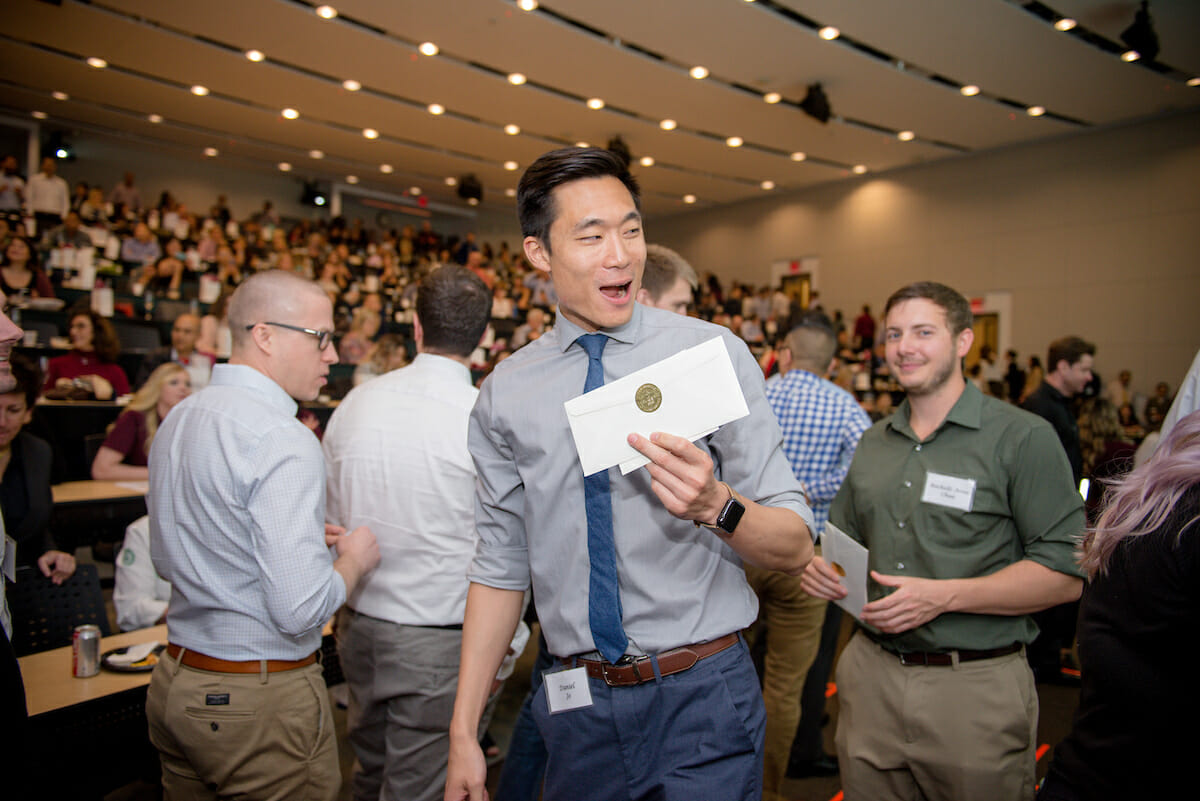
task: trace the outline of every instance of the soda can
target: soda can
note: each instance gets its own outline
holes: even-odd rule
[[[74,629],[72,641],[72,668],[74,677],[83,678],[94,676],[98,674],[100,669],[100,643],[101,635],[99,627],[91,624],[78,626]]]

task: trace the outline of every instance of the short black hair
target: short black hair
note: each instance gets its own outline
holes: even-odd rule
[[[478,345],[490,319],[492,300],[491,292],[480,278],[471,271],[458,265],[446,265],[434,270],[422,280],[418,288],[416,310],[423,334],[422,346],[426,351],[461,357],[468,357]]]
[[[892,308],[902,302],[914,299],[927,299],[944,310],[951,333],[956,336],[973,325],[974,318],[968,301],[962,294],[950,287],[940,283],[928,281],[910,283],[897,291],[888,298],[884,312],[885,318]]]
[[[523,237],[537,238],[548,253],[552,251],[548,233],[558,213],[552,191],[563,184],[576,180],[611,176],[621,181],[631,194],[635,207],[640,213],[640,192],[637,182],[621,159],[608,150],[592,147],[586,148],[572,147],[551,151],[538,158],[525,172],[519,184],[517,196],[518,215]]]
[[[1049,344],[1046,368],[1049,372],[1054,372],[1059,361],[1065,360],[1069,366],[1076,364],[1085,354],[1094,356],[1096,348],[1094,344],[1086,341],[1077,336],[1065,336]]]
[[[42,373],[37,364],[21,354],[13,352],[10,356],[10,365],[11,373],[15,382],[15,386],[4,394],[22,393],[25,397],[27,409],[32,410],[36,402],[42,386]]]

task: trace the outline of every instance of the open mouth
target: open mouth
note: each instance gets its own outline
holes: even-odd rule
[[[620,302],[626,300],[630,295],[632,281],[628,281],[624,283],[602,286],[600,288],[601,293],[607,298],[613,301]]]

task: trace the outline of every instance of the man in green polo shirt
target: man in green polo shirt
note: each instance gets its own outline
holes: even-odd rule
[[[859,614],[863,626],[842,653],[837,671],[840,710],[836,739],[845,799],[1029,799],[1034,791],[1038,698],[1023,651],[1037,631],[1029,613],[1078,598],[1082,585],[1072,552],[1085,526],[1082,502],[1074,488],[1070,468],[1052,428],[1043,419],[983,394],[963,378],[962,361],[974,341],[968,301],[950,287],[924,281],[901,288],[886,302],[886,362],[908,396],[893,416],[875,425],[863,436],[846,479],[831,508],[830,521],[870,549],[869,601]],[[847,595],[834,569],[818,556],[804,572],[803,586],[812,595],[833,600]]]

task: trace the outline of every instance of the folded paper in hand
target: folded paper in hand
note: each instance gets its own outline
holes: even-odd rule
[[[648,463],[646,458],[628,444],[627,436],[632,432],[648,437],[653,432],[669,433],[694,441],[749,413],[724,340],[718,336],[564,403],[584,474],[589,475],[616,465],[626,474]]]
[[[822,552],[821,556],[839,576],[839,582],[849,591],[845,597],[834,602],[858,619],[867,601],[867,585],[869,553],[866,548],[830,522],[826,522],[820,537]]]

